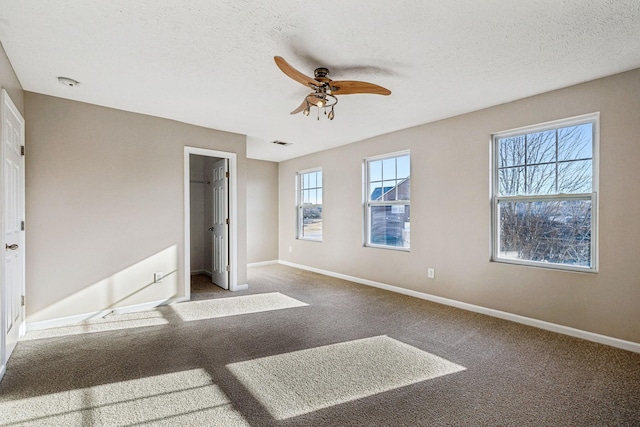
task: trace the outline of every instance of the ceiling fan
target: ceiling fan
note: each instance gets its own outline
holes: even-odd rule
[[[324,113],[330,121],[334,119],[334,107],[338,101],[336,95],[359,94],[367,94],[390,95],[391,91],[381,86],[374,84],[365,82],[348,80],[338,81],[333,81],[328,77],[329,73],[329,69],[322,67],[316,68],[314,72],[314,78],[309,77],[296,69],[292,66],[283,58],[275,55],[274,59],[279,69],[292,79],[312,89],[312,92],[306,96],[300,106],[294,110],[289,114],[296,114],[302,112],[307,117],[310,113],[311,107],[318,107],[318,120],[320,109],[324,109]],[[330,108],[328,115],[326,110]]]

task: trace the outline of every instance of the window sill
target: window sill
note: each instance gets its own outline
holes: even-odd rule
[[[316,239],[301,237],[297,237],[297,240],[306,241],[322,243],[322,239]]]
[[[410,252],[410,246],[409,248],[393,246],[381,245],[370,244],[366,244],[363,246],[369,248],[382,249],[391,250],[405,252]]]
[[[529,267],[539,268],[549,270],[553,270],[563,272],[577,273],[598,274],[598,268],[588,267],[583,267],[551,263],[535,262],[531,261],[517,260],[502,258],[492,258],[491,262]]]

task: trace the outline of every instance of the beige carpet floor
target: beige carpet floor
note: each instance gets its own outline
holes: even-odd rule
[[[211,277],[205,274],[196,274],[191,276],[191,296],[192,300],[207,299],[212,297],[217,293],[226,292],[225,290],[218,286],[212,283]]]
[[[118,315],[53,330],[29,332],[16,348],[0,387],[0,425],[87,426],[177,425],[208,426],[640,426],[640,354],[633,353],[284,266],[274,265],[249,269],[249,290],[238,292],[204,292],[206,299],[159,308],[149,312]]]

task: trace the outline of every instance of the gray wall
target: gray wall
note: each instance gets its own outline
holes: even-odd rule
[[[204,235],[203,246],[203,269],[212,274],[213,270],[213,249],[212,245],[213,241],[213,236],[211,232],[208,232],[208,228],[213,225],[211,223],[213,215],[213,195],[211,191],[205,191],[203,200],[204,208],[203,216],[204,226],[207,231]],[[207,182],[213,182],[213,165],[219,159],[210,157],[203,157],[203,179]],[[238,282],[242,284],[246,282]],[[245,268],[244,263],[242,268]]]
[[[640,263],[637,258],[640,251],[640,69],[437,122],[396,132],[279,164],[280,243],[278,256],[283,260],[371,280],[640,343]],[[490,262],[490,139],[492,133],[593,112],[600,112],[599,274],[567,272]],[[362,162],[365,157],[411,149],[412,175],[412,197],[411,252],[404,252],[363,247]],[[295,172],[314,167],[322,167],[324,180],[323,243],[295,240]],[[427,279],[427,267],[435,267],[436,279]]]
[[[204,175],[204,156],[190,154],[190,244],[191,272],[202,272],[205,268],[204,250],[205,240],[205,192],[207,187]]]
[[[249,159],[247,163],[247,233],[248,237],[247,258],[249,263],[277,260],[278,256],[278,163]]]
[[[28,152],[26,159],[27,261],[27,323],[181,296],[184,292],[184,145],[237,153],[238,181],[238,284],[246,283],[246,137],[172,121],[26,92],[25,96]],[[153,284],[153,272],[162,271],[166,276],[165,282]]]

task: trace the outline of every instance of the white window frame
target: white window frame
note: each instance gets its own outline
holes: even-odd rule
[[[363,164],[363,190],[364,233],[363,246],[368,247],[393,250],[399,251],[410,252],[411,247],[404,247],[371,243],[371,206],[377,206],[402,205],[402,206],[411,205],[410,200],[382,201],[371,201],[369,198],[369,162],[400,157],[408,155],[411,169],[411,156],[410,149],[396,152],[374,156],[364,159]]]
[[[599,175],[599,113],[592,113],[569,118],[519,128],[493,134],[491,140],[492,165],[491,170],[492,244],[491,260],[495,262],[569,271],[594,273],[598,273],[598,207]],[[500,196],[499,191],[499,140],[504,138],[546,131],[578,125],[592,123],[592,191],[588,193],[564,193],[544,195],[530,195]],[[500,202],[522,202],[553,201],[556,200],[591,200],[591,240],[590,245],[591,263],[590,267],[553,263],[549,263],[500,257],[499,249],[500,237],[500,222],[498,206]]]
[[[304,205],[303,202],[303,192],[304,188],[303,183],[304,175],[309,173],[318,172],[323,172],[322,167],[313,168],[299,171],[296,174],[296,220],[297,224],[296,239],[317,242],[322,242],[324,231],[324,216],[323,219],[323,228],[321,238],[316,238],[308,237],[303,235],[303,207],[318,207],[323,208],[323,203],[318,204]],[[318,182],[314,188],[322,190],[322,199],[324,202],[324,173],[322,173],[322,181],[318,187]]]

